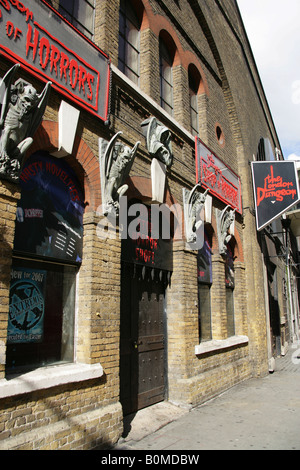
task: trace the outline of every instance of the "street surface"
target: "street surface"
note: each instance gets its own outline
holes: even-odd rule
[[[276,358],[276,369],[274,373],[262,378],[248,380],[234,387],[212,400],[192,410],[177,410],[174,406],[174,416],[170,416],[168,424],[162,417],[160,425],[155,413],[156,407],[160,414],[164,406],[171,406],[162,404],[145,410],[143,419],[139,426],[133,422],[125,424],[130,431],[118,444],[115,450],[173,451],[227,450],[300,450],[300,345],[290,346],[288,354],[284,357]],[[156,429],[151,429],[151,425],[157,418]],[[150,424],[147,431],[147,418]]]

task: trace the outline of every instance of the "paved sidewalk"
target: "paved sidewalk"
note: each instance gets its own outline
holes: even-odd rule
[[[119,450],[144,450],[148,451],[163,450],[168,451],[187,450],[300,450],[300,345],[297,350],[291,346],[287,355],[276,359],[276,369],[274,373],[262,378],[248,380],[236,386],[214,399],[190,411],[181,409],[166,403],[159,404],[137,413],[134,420],[128,422],[130,433],[115,446]]]

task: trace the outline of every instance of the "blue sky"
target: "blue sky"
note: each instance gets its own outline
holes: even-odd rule
[[[287,0],[283,1],[277,0],[237,0],[261,79],[280,141],[285,159],[294,154],[300,158],[300,0]]]

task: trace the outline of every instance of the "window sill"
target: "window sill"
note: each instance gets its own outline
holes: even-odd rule
[[[213,340],[205,342],[199,345],[195,346],[195,353],[197,356],[202,355],[209,353],[215,352],[237,346],[242,346],[248,344],[249,340],[247,336],[233,336],[229,338],[224,340]]]
[[[73,363],[71,364],[63,364],[45,367],[20,375],[14,378],[0,380],[0,398],[2,398],[19,395],[32,392],[37,390],[46,389],[53,387],[70,383],[78,382],[100,378],[103,374],[103,367],[99,364],[90,365],[88,364]]]
[[[159,113],[162,118],[173,125],[178,129],[189,139],[194,143],[195,139],[193,135],[189,132],[180,124],[155,101],[149,96],[145,93],[132,81],[115,66],[111,63],[111,68],[113,73],[134,92],[136,93],[152,107],[155,111]]]

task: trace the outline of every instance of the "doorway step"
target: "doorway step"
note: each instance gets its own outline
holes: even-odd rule
[[[124,417],[124,429],[122,438],[118,441],[117,449],[123,449],[130,448],[130,442],[137,441],[154,432],[189,412],[189,407],[183,408],[166,401],[164,401],[140,410],[137,412]]]

